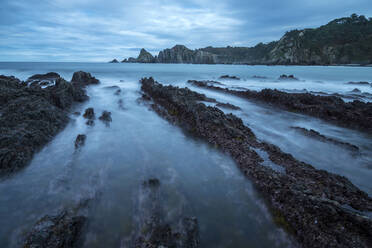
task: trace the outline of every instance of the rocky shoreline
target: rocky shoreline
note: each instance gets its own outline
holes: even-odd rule
[[[260,91],[247,90],[241,91],[220,87],[210,83],[210,81],[205,81],[189,80],[188,83],[201,88],[204,88],[226,93],[248,99],[255,100],[269,104],[287,111],[309,115],[338,125],[363,131],[370,133],[372,133],[372,103],[370,102],[366,103],[356,100],[352,102],[344,102],[340,97],[332,96],[325,96],[315,95],[308,93],[288,93],[277,90],[267,89]]]
[[[69,121],[69,111],[74,103],[86,101],[88,98],[85,91],[86,86],[92,84],[98,84],[99,81],[86,72],[79,71],[74,73],[71,82],[67,82],[56,73],[50,73],[32,76],[25,83],[14,77],[0,76],[0,130],[2,135],[0,141],[0,174],[8,174],[24,167],[30,162],[35,152],[39,150],[46,144],[66,126]]]
[[[295,237],[303,247],[370,247],[372,243],[372,222],[370,218],[363,214],[363,211],[372,211],[372,199],[365,193],[360,190],[344,177],[316,169],[311,165],[298,161],[289,154],[283,153],[277,146],[258,141],[252,131],[243,124],[242,120],[231,114],[225,114],[216,107],[208,107],[199,101],[212,101],[204,95],[194,92],[188,89],[161,85],[152,78],[143,78],[141,82],[141,88],[144,93],[144,99],[150,99],[154,102],[150,105],[158,114],[223,151],[231,155],[243,173],[252,180],[257,189],[261,192],[270,207],[275,221]],[[262,164],[263,159],[257,154],[257,150],[267,153],[271,161],[284,170],[275,170]]]

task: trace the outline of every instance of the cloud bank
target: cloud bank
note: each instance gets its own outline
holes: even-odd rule
[[[333,19],[357,13],[372,17],[372,6],[369,0],[355,0],[351,1],[321,0],[223,0],[219,1],[205,0],[185,0],[179,1],[161,0],[14,0],[3,0],[0,10],[0,61],[106,61],[116,58],[120,59],[130,56],[136,56],[139,50],[143,47],[155,54],[160,50],[179,44],[183,44],[191,48],[196,48],[208,46],[251,46],[261,42],[267,42],[278,39],[287,31],[296,28],[317,27]]]

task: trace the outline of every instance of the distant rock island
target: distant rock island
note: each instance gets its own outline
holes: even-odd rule
[[[274,41],[266,44],[260,43],[253,47],[221,47],[219,48],[209,47],[192,50],[183,45],[177,45],[172,48],[161,51],[155,56],[142,48],[137,58],[131,57],[122,61],[124,63],[174,63],[197,64],[234,64],[263,65],[327,65],[344,64],[367,65],[372,64],[372,18],[367,19],[364,15],[359,16],[354,14],[349,17],[336,19],[323,26],[313,29],[293,30],[288,32],[278,41]]]

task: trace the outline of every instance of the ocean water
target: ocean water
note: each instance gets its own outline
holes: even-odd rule
[[[187,84],[188,79],[218,80],[219,76],[226,74],[239,76],[242,81],[226,80],[221,81],[229,87],[253,89],[274,88],[290,92],[313,92],[317,94],[342,94],[347,101],[352,100],[371,101],[372,85],[349,85],[350,81],[372,81],[372,68],[364,67],[247,66],[223,65],[109,64],[105,63],[0,63],[0,74],[13,75],[23,80],[37,73],[56,72],[69,81],[74,71],[82,70],[89,72],[101,81],[101,85],[88,87],[89,101],[76,106],[73,111],[83,112],[87,107],[94,107],[97,116],[105,109],[112,113],[113,122],[108,127],[97,119],[93,127],[86,126],[83,117],[71,115],[70,124],[35,156],[28,167],[8,178],[0,179],[0,247],[18,247],[25,234],[36,221],[46,214],[53,214],[65,208],[71,208],[81,205],[81,213],[89,217],[89,221],[84,231],[84,247],[128,247],[146,218],[153,211],[147,203],[151,197],[142,189],[142,182],[151,178],[158,178],[160,182],[159,194],[155,198],[162,210],[164,220],[175,228],[183,217],[195,216],[199,222],[202,247],[291,247],[295,245],[284,231],[276,225],[264,202],[249,180],[243,177],[232,160],[226,155],[205,143],[189,135],[161,118],[137,99],[141,96],[139,78],[152,76],[161,83],[191,88],[223,102],[229,102],[240,107],[239,111],[223,110],[236,114],[251,128],[258,138],[274,144],[295,157],[316,167],[345,176],[368,194],[372,195],[372,136],[358,131],[342,128],[314,118],[288,112],[221,93],[199,89]],[[311,128],[327,136],[359,146],[361,153],[355,154],[335,145],[318,141],[302,135],[291,128],[293,126]],[[74,149],[74,140],[78,134],[87,134],[86,145],[77,153]],[[301,81],[281,81],[276,79],[282,74],[294,74]],[[119,86],[122,94],[117,95],[107,86]],[[356,88],[360,89],[360,93],[350,92]],[[266,79],[254,79],[255,74]]]

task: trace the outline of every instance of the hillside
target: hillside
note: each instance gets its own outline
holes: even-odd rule
[[[318,28],[313,29],[293,30],[288,32],[278,41],[274,41],[266,44],[260,43],[253,47],[223,47],[219,48],[209,47],[193,50],[189,49],[182,45],[177,45],[170,49],[166,49],[159,52],[158,56],[152,57],[146,50],[142,49],[140,55],[137,59],[131,58],[122,62],[155,63],[181,63],[204,64],[272,64],[315,65],[346,64],[372,64],[372,18],[367,19],[365,16],[354,15],[334,20]],[[147,59],[143,59],[145,53]]]

